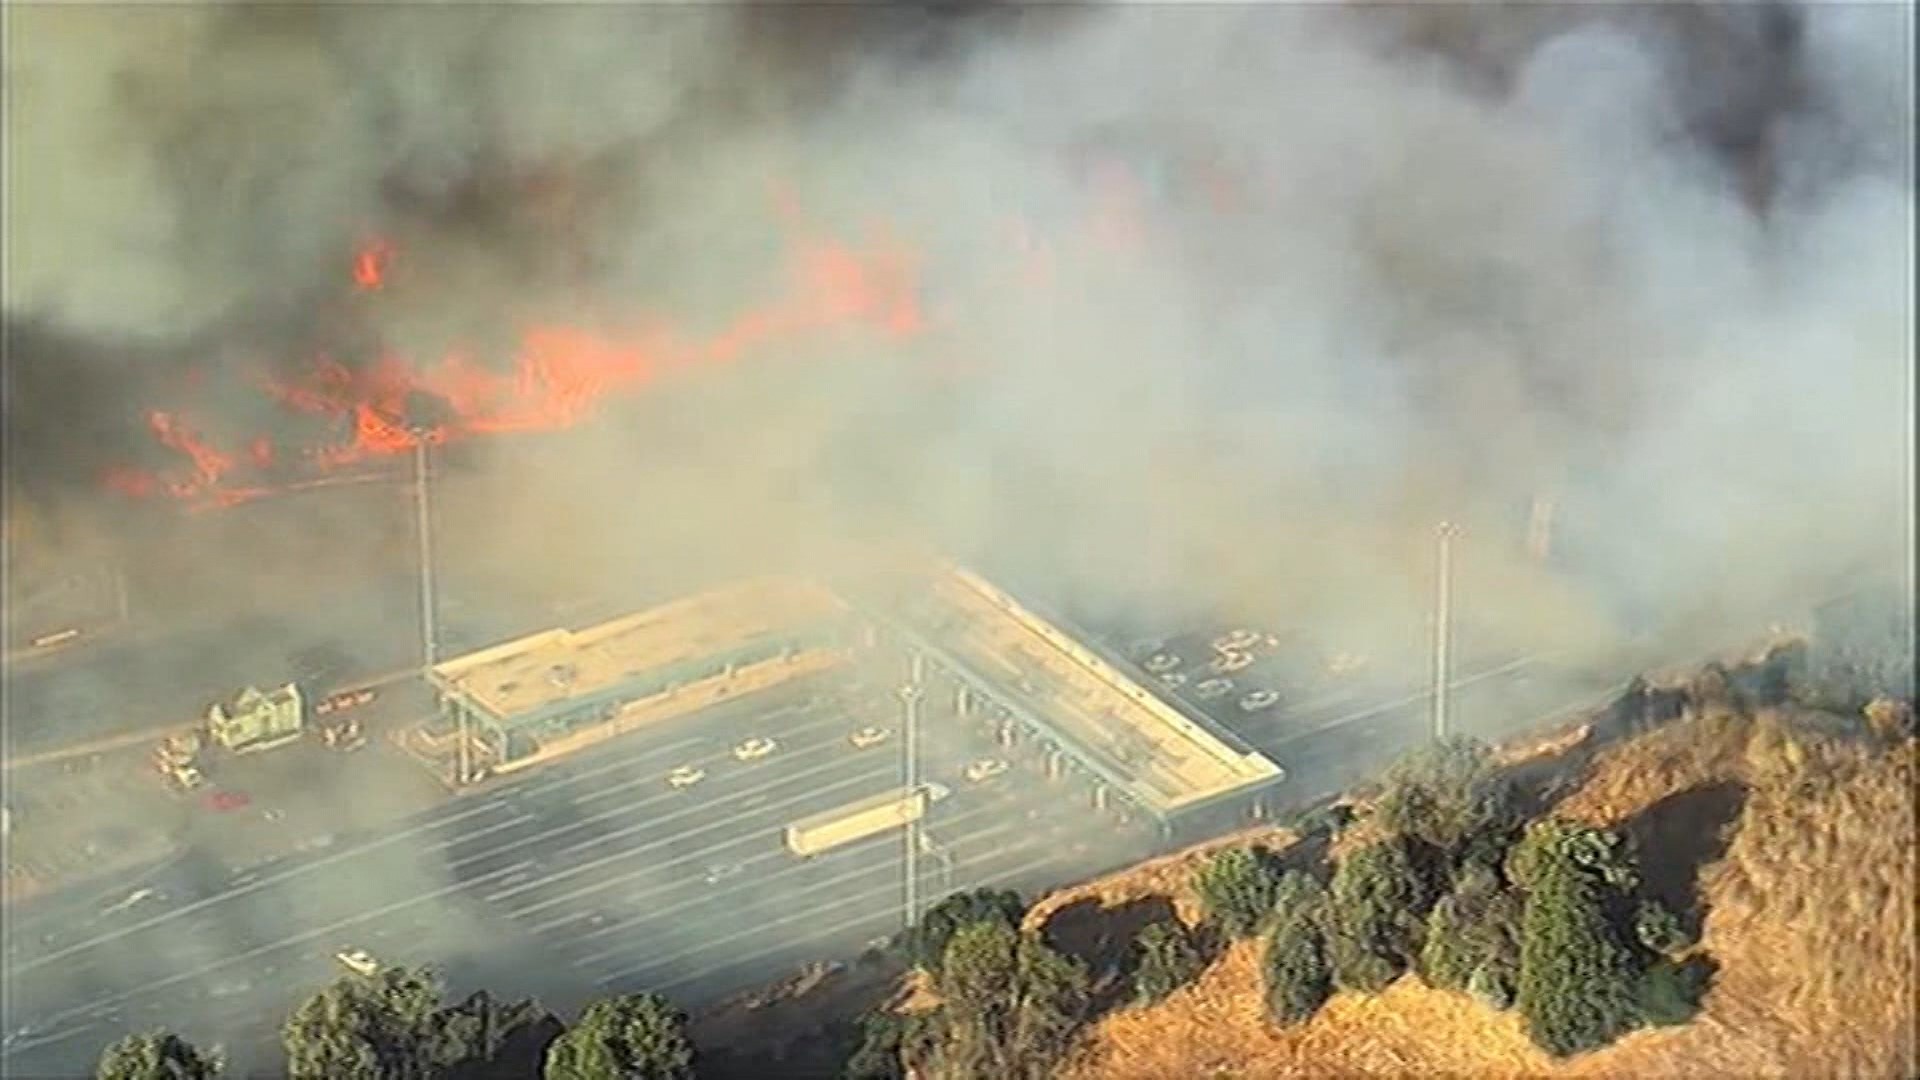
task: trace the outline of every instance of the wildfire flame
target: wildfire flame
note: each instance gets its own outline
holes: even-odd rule
[[[266,435],[246,439],[231,454],[212,444],[177,411],[150,412],[147,423],[155,440],[184,459],[185,468],[160,473],[118,467],[101,478],[110,490],[135,498],[171,496],[199,508],[231,505],[275,492],[367,478],[340,473],[351,466],[411,451],[417,438],[439,443],[481,435],[560,429],[587,419],[608,397],[633,392],[664,372],[692,366],[731,363],[779,341],[839,330],[864,329],[896,340],[921,335],[930,325],[921,303],[919,264],[885,229],[873,229],[865,245],[846,246],[805,221],[794,193],[777,184],[771,194],[775,214],[794,236],[785,295],[764,306],[743,311],[710,338],[690,341],[657,320],[616,336],[570,326],[534,325],[520,329],[510,371],[494,370],[459,350],[432,360],[390,355],[354,368],[320,355],[295,379],[257,379],[257,385],[283,409],[321,419],[334,434],[317,445],[282,451]],[[1092,175],[1084,237],[1103,253],[1138,254],[1151,237],[1145,219],[1148,190],[1124,161],[1108,161]],[[1029,287],[1056,284],[1056,246],[1018,218],[1008,228],[1009,257]],[[352,285],[363,293],[384,288],[398,252],[391,241],[377,237],[360,246],[351,265]],[[1198,185],[1216,207],[1244,201],[1229,176],[1203,173]],[[447,415],[428,422],[410,415],[409,403],[424,394],[445,403]]]
[[[362,291],[378,290],[384,283],[388,266],[393,254],[393,247],[388,241],[376,238],[364,245],[356,254],[353,265],[352,274],[355,285]]]
[[[521,330],[510,371],[494,371],[459,351],[426,363],[393,354],[356,369],[321,355],[297,379],[259,379],[265,394],[289,411],[329,421],[336,435],[295,455],[319,474],[410,451],[419,437],[438,443],[481,435],[561,429],[585,420],[608,397],[634,391],[664,372],[696,365],[734,362],[770,344],[804,334],[865,326],[897,339],[919,334],[925,327],[915,263],[883,233],[865,246],[850,247],[819,237],[802,239],[792,255],[787,294],[769,305],[743,312],[707,340],[688,340],[659,324],[615,339],[572,326],[536,325]],[[200,508],[224,506],[314,482],[235,485],[238,475],[286,466],[271,437],[255,436],[234,453],[213,444],[177,411],[152,411],[147,419],[155,441],[184,458],[185,467],[161,475],[132,468],[115,468],[102,479],[109,489],[138,499],[167,495]],[[380,288],[395,252],[391,244],[379,240],[360,250],[353,264],[353,282],[361,291]],[[449,415],[428,423],[409,416],[409,403],[423,393],[443,402]]]

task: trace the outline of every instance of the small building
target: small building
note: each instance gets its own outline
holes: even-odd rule
[[[814,583],[787,578],[739,582],[582,630],[552,629],[440,663],[427,676],[441,698],[442,715],[414,731],[413,745],[434,759],[457,753],[463,725],[475,768],[496,775],[532,767],[631,731],[687,716],[705,708],[839,667],[853,639],[852,612],[839,597]]]
[[[297,685],[289,683],[268,693],[249,686],[229,705],[215,704],[208,713],[208,735],[213,742],[234,753],[270,748],[299,738],[304,718],[304,704]]]
[[[1097,806],[1114,797],[1143,811],[1168,834],[1197,835],[1244,820],[1249,813],[1264,813],[1287,772],[1208,717],[1158,695],[1067,623],[1013,597],[970,571],[947,563],[920,578],[918,588],[903,589],[890,621],[936,669],[959,683],[963,713],[976,701],[1001,719],[1002,741],[1010,742],[1017,727],[1045,745],[1050,774],[1071,765],[1092,781]]]

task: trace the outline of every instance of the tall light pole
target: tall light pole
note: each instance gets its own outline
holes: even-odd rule
[[[1450,677],[1452,557],[1452,542],[1461,532],[1452,522],[1442,522],[1436,531],[1437,547],[1437,572],[1434,641],[1433,729],[1435,741],[1445,738],[1447,731],[1447,711]]]
[[[899,690],[903,705],[903,785],[907,798],[917,800],[923,816],[928,806],[919,790],[917,758],[918,713],[922,692],[923,659],[916,653],[911,657],[909,679]],[[903,923],[908,930],[917,923],[918,900],[918,859],[922,836],[920,816],[908,821],[905,837]]]
[[[423,427],[411,428],[414,452],[414,487],[420,572],[419,593],[423,680],[431,687],[431,672],[436,660],[435,620],[433,596],[433,564],[431,540],[428,455],[429,431]],[[456,707],[458,726],[457,745],[456,784],[465,784],[470,773],[467,717],[465,708]]]

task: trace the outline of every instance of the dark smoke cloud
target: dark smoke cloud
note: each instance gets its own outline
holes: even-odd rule
[[[1894,6],[1137,7],[1068,10],[706,7],[239,8],[14,11],[10,314],[81,339],[159,341],[167,357],[306,360],[320,343],[351,356],[502,341],[525,319],[614,323],[640,309],[708,326],[766,292],[779,267],[775,189],[795,189],[810,216],[854,229],[879,221],[920,247],[938,327],[912,357],[963,362],[973,378],[927,388],[900,374],[781,378],[782,394],[740,388],[684,448],[748,492],[789,492],[803,475],[834,491],[838,511],[918,520],[962,552],[994,550],[1157,595],[1199,589],[1211,604],[1363,622],[1419,608],[1428,527],[1441,515],[1474,522],[1489,581],[1507,581],[1519,509],[1536,490],[1559,495],[1568,543],[1619,619],[1655,607],[1716,622],[1904,541],[1911,152],[1910,13]],[[1056,244],[1050,292],[1027,284],[1008,239],[1015,217],[1065,236],[1083,233],[1103,158],[1149,179],[1138,253]],[[42,376],[51,415],[110,414],[144,385]],[[1584,622],[1550,581],[1504,589],[1522,636]],[[344,279],[354,246],[378,233],[402,252],[377,303],[351,298]],[[632,479],[632,446],[580,467],[579,502],[598,508]],[[1192,173],[1224,173],[1245,196],[1237,212],[1214,209]],[[71,352],[39,350],[35,364],[102,366]],[[780,446],[715,433],[751,429],[793,434]],[[503,450],[502,477],[527,475]]]

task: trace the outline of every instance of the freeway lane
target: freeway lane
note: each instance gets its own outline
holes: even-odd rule
[[[384,837],[178,898],[174,909],[135,918],[110,935],[70,935],[50,951],[24,962],[9,1015],[38,1019],[39,1033],[18,1041],[9,1058],[78,1067],[117,1031],[163,1021],[204,1039],[203,1028],[238,1046],[273,1028],[247,1029],[245,1013],[274,1021],[301,996],[337,973],[331,953],[359,945],[392,962],[435,963],[460,987],[539,994],[552,1005],[575,1006],[592,994],[652,987],[684,993],[688,1004],[779,974],[783,965],[846,951],[897,926],[901,885],[898,835],[800,862],[784,853],[779,830],[796,818],[897,784],[898,746],[854,752],[844,735],[866,722],[887,722],[896,706],[884,696],[851,703],[818,693],[743,703],[701,718],[698,735],[681,727],[619,742],[514,784],[463,798]],[[924,891],[1002,882],[1030,889],[1058,884],[1137,859],[1151,847],[1143,836],[1091,815],[1074,783],[1048,784],[1017,772],[977,789],[952,777],[961,761],[993,751],[976,724],[933,710],[925,723],[924,773],[956,788],[928,826],[954,861],[951,882],[942,882],[941,859],[922,859]],[[1376,767],[1422,736],[1426,707],[1419,700],[1313,718],[1276,742],[1302,794]],[[1509,710],[1519,669],[1461,683],[1458,716],[1470,723]],[[783,748],[762,763],[735,763],[726,747],[746,734],[773,734]],[[708,768],[708,779],[688,791],[668,790],[664,773],[687,762]],[[713,884],[705,879],[714,866],[739,866],[737,874]],[[1317,733],[1310,729],[1344,718],[1347,726]]]
[[[182,998],[217,998],[222,985],[318,984],[332,974],[331,952],[362,943],[402,962],[439,961],[508,946],[477,943],[475,933],[497,942],[517,936],[510,923],[573,914],[568,905],[621,898],[634,878],[704,878],[705,866],[752,852],[780,852],[780,829],[795,817],[850,801],[897,783],[898,755],[884,750],[855,751],[845,743],[846,733],[892,706],[884,701],[853,709],[825,698],[778,706],[735,725],[782,739],[783,750],[767,761],[746,765],[732,761],[720,741],[704,740],[705,754],[676,742],[612,746],[564,775],[538,775],[518,785],[461,802],[390,837],[244,881],[90,939],[73,941],[18,965],[21,991],[9,1012],[39,1016],[42,1031],[75,1021],[98,1027],[115,1015],[178,1007]],[[710,769],[709,779],[689,791],[670,791],[663,782],[667,769],[691,761]],[[926,741],[936,753],[952,737],[936,727]]]

